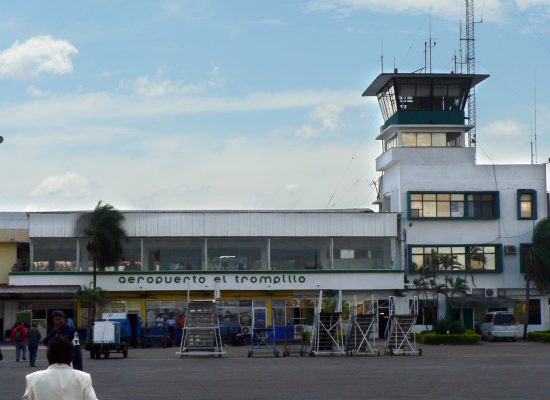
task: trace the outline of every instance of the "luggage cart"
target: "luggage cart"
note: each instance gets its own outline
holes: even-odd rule
[[[275,331],[274,317],[272,313],[272,326],[264,328],[257,327],[254,314],[253,312],[252,315],[251,338],[250,337],[251,344],[251,348],[248,353],[248,357],[251,358],[259,354],[273,354],[274,357],[279,357],[279,351],[277,348]]]
[[[310,354],[311,357],[318,355],[330,355],[345,354],[345,347],[343,341],[343,332],[341,314],[341,291],[339,291],[339,305],[335,312],[327,312],[322,310],[322,292],[321,290],[316,304],[312,335],[312,340]]]
[[[140,344],[141,348],[151,347],[156,343],[164,348],[169,347],[173,344],[169,336],[167,327],[163,326],[157,326],[156,322],[152,323],[148,323],[141,331]]]
[[[384,353],[391,356],[396,355],[422,355],[422,349],[416,347],[416,335],[414,330],[418,313],[418,297],[414,295],[413,300],[411,305],[409,314],[395,314],[395,296],[389,296],[389,321],[386,327]]]
[[[306,318],[302,316],[303,314],[303,303],[301,300],[297,300],[290,308],[290,313],[285,331],[284,347],[283,352],[283,357],[289,356],[292,354],[298,354],[303,357],[308,352],[305,331],[305,326]]]
[[[380,356],[380,351],[377,351],[375,335],[376,320],[378,313],[377,307],[373,295],[371,299],[366,305],[364,301],[361,307],[355,299],[350,311],[350,319],[346,343],[346,354],[351,357],[353,354],[362,355],[375,355]]]
[[[181,341],[180,351],[175,353],[182,357],[187,356],[195,356],[199,355],[216,356],[221,357],[224,353],[217,311],[216,300],[192,300],[188,302],[187,311],[187,316]]]

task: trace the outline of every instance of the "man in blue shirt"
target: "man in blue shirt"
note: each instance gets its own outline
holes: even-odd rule
[[[66,317],[65,313],[61,310],[57,310],[53,312],[53,319],[54,327],[49,333],[43,341],[44,345],[47,346],[50,339],[56,336],[62,336],[72,342],[74,338],[75,333],[75,329],[70,327],[66,323]],[[82,352],[81,351],[80,345],[74,345],[74,354],[72,363],[74,369],[83,370]]]

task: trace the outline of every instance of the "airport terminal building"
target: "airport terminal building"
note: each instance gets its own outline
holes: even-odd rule
[[[111,301],[104,311],[137,313],[145,321],[152,323],[158,314],[184,311],[187,298],[213,298],[216,287],[221,294],[220,315],[228,315],[227,324],[243,325],[238,316],[254,314],[257,320],[286,325],[295,299],[315,299],[320,290],[342,290],[347,297],[367,298],[376,293],[376,298],[385,299],[404,286],[404,272],[401,264],[399,236],[399,215],[395,213],[375,213],[369,210],[312,210],[308,211],[124,211],[124,227],[128,235],[119,265],[109,267],[97,274],[97,285],[110,293]],[[86,249],[87,240],[83,232],[90,214],[86,212],[0,213],[6,249],[0,261],[5,284],[0,286],[0,300],[5,330],[14,323],[18,311],[32,310],[33,319],[45,325],[52,310],[61,309],[74,317],[80,327],[86,325],[86,308],[78,305],[74,294],[83,285],[90,286],[92,279],[92,258]]]
[[[124,227],[128,235],[120,262],[97,273],[97,285],[110,293],[111,300],[104,311],[138,314],[144,322],[152,323],[159,314],[184,311],[187,299],[212,298],[218,289],[221,295],[219,309],[223,326],[249,326],[251,315],[269,325],[284,325],[296,315],[312,316],[312,301],[322,289],[328,296],[341,289],[345,299],[376,302],[378,334],[382,337],[388,313],[387,296],[397,296],[397,313],[407,313],[413,297],[423,294],[413,283],[422,276],[423,269],[434,264],[434,254],[452,256],[456,261],[450,276],[466,278],[468,292],[448,300],[438,294],[437,315],[427,315],[423,305],[417,321],[418,329],[428,327],[435,318],[449,315],[473,329],[487,311],[508,310],[518,314],[529,312],[530,330],[549,330],[549,297],[532,290],[529,304],[525,303],[524,255],[530,244],[534,224],[548,216],[548,196],[545,164],[505,165],[480,165],[476,163],[475,132],[464,111],[470,91],[489,76],[472,74],[402,73],[381,73],[362,95],[377,96],[384,120],[377,137],[382,151],[375,161],[378,173],[378,213],[367,209],[282,211],[125,211]],[[75,299],[77,289],[92,282],[92,257],[87,253],[85,232],[90,212],[33,212],[29,213],[0,213],[0,315],[3,331],[10,328],[21,311],[30,310],[33,319],[45,327],[53,309],[62,309],[82,326],[86,326],[87,312]]]

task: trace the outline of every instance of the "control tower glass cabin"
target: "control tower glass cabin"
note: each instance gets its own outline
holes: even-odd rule
[[[383,152],[393,147],[466,147],[465,133],[474,127],[468,123],[464,110],[472,87],[486,79],[489,75],[472,74],[436,73],[381,73],[364,92],[362,96],[377,96],[384,120],[377,139],[383,141]]]

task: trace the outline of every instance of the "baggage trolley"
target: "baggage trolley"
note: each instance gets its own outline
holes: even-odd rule
[[[309,343],[306,341],[305,326],[306,318],[302,316],[303,310],[303,301],[298,300],[290,306],[290,313],[285,331],[283,358],[294,354],[298,354],[303,357],[309,351],[307,348]]]
[[[248,353],[248,357],[251,358],[256,355],[263,354],[273,354],[274,357],[279,357],[279,351],[277,347],[275,332],[275,327],[273,315],[272,316],[272,326],[264,328],[258,327],[257,328],[253,312],[252,316],[251,337],[251,348]]]

